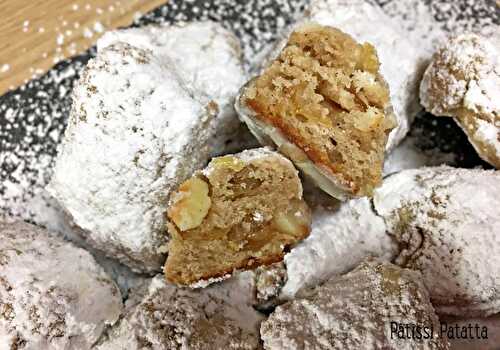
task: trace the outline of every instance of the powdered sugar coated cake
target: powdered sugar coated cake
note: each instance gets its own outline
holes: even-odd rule
[[[51,235],[45,230],[23,222],[0,222],[0,349],[52,349],[56,350],[71,349],[90,349],[101,336],[105,329],[116,322],[121,314],[123,306],[120,291],[113,281],[96,262],[92,256],[86,251]]]
[[[236,39],[215,24],[192,24],[184,27],[150,28],[107,35],[96,58],[90,61],[73,93],[73,107],[63,143],[60,148],[53,177],[48,189],[81,229],[82,235],[95,247],[138,271],[159,271],[165,259],[167,236],[164,215],[170,191],[208,160],[215,147],[225,143],[226,126],[235,125],[232,114],[227,111],[232,86],[235,91],[243,75]],[[182,70],[179,51],[173,58],[167,55],[160,39],[172,31],[178,39],[184,30],[183,48],[187,63]],[[202,64],[193,65],[195,56],[199,63],[206,56],[209,69]],[[228,85],[216,85],[228,79]],[[212,70],[223,65],[224,69]],[[211,86],[213,90],[202,90]],[[212,100],[210,94],[217,94]]]

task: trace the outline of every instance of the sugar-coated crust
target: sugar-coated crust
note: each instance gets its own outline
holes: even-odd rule
[[[225,29],[219,24],[214,22],[205,21],[203,22],[181,23],[173,25],[151,25],[139,28],[132,28],[107,32],[97,42],[98,50],[118,42],[125,42],[140,48],[152,50],[158,55],[169,59],[175,67],[179,75],[187,85],[198,91],[206,103],[212,101],[216,103],[219,112],[217,118],[217,134],[210,145],[212,154],[217,155],[235,151],[249,145],[255,145],[252,141],[247,130],[241,124],[235,114],[233,103],[238,90],[247,78],[243,68],[242,55],[239,40],[229,31]]]
[[[166,282],[163,276],[156,276],[132,297],[125,316],[108,334],[96,348],[100,350],[131,349],[139,348],[144,350],[177,349],[190,349],[194,350],[217,349],[240,349],[251,350],[260,348],[258,328],[263,317],[251,307],[252,295],[252,279],[250,275],[241,275],[208,288],[193,290],[186,288],[178,288]]]
[[[88,252],[49,234],[45,230],[23,222],[0,222],[0,349],[54,349],[89,349],[100,337],[106,327],[115,323],[121,314],[123,307],[119,289]]]
[[[287,168],[298,176],[298,172],[291,161],[280,154],[274,151],[269,147],[257,147],[259,148],[247,149],[235,154],[230,154],[230,156],[242,161],[245,165],[249,165],[252,162],[258,160],[267,161],[278,164]],[[217,166],[217,162],[210,162],[204,169],[198,172],[204,176],[209,176],[214,170]],[[302,186],[300,182],[297,182],[298,188],[297,196],[301,198],[302,196]]]
[[[231,277],[235,273],[239,272],[239,270],[251,270],[257,267],[262,266],[271,266],[275,263],[282,262],[285,255],[285,253],[283,252],[279,254],[270,255],[259,257],[252,257],[245,259],[229,268],[215,272],[206,273],[195,281],[190,281],[189,287],[195,289],[200,288],[204,288],[214,283],[218,283]],[[164,268],[164,273],[167,274],[167,264]],[[283,249],[289,249],[289,246],[284,246]]]
[[[322,24],[336,27],[349,34],[358,41],[371,43],[376,49],[381,64],[380,72],[389,86],[392,107],[398,126],[390,132],[386,148],[389,152],[406,136],[413,118],[420,109],[418,102],[418,83],[422,69],[425,55],[417,49],[418,45],[413,45],[408,35],[399,23],[387,16],[378,5],[370,1],[322,0],[313,0],[309,6],[307,19]]]
[[[398,349],[449,349],[449,343],[434,332],[434,338],[421,340],[399,339],[391,335],[390,323],[393,322],[432,326],[439,330],[439,321],[429,300],[429,296],[417,272],[400,268],[391,264],[374,261],[365,261],[351,272],[341,277],[331,279],[304,297],[296,299],[278,307],[261,326],[261,336],[264,342],[264,348],[268,350],[286,349],[290,350],[299,349],[333,350],[338,349]]]
[[[149,51],[137,48],[125,43],[118,43],[102,50],[95,59],[90,61],[74,91],[74,102],[69,123],[48,190],[70,214],[77,225],[86,231],[86,239],[97,248],[137,270],[152,271],[159,269],[164,259],[160,248],[166,241],[163,217],[169,190],[209,157],[206,141],[210,136],[205,125],[209,125],[215,115],[209,113],[200,102],[191,97],[173,71]]]
[[[455,121],[459,124],[480,156],[497,168],[500,168],[500,99],[498,98],[500,89],[500,42],[475,34],[462,34],[449,39],[437,50],[423,77],[420,88],[420,99],[423,106],[430,112],[437,116],[448,116],[455,117]]]
[[[305,190],[305,198],[311,208],[312,214],[312,223],[310,235],[294,247],[285,255],[283,264],[278,264],[262,267],[256,274],[256,292],[259,306],[266,308],[271,305],[275,305],[281,302],[299,297],[310,288],[320,285],[329,279],[350,271],[367,257],[375,257],[382,261],[391,261],[397,254],[397,247],[387,230],[384,220],[373,211],[371,201],[367,198],[354,199],[344,203],[339,202],[329,197],[306,181]]]
[[[500,220],[500,172],[483,170],[459,169],[444,166],[406,170],[387,178],[374,195],[374,206],[377,213],[384,218],[389,231],[400,245],[400,252],[395,261],[399,265],[421,271],[435,309],[442,314],[462,316],[484,316],[500,312],[500,271],[500,238],[499,234]]]
[[[85,237],[93,246],[138,271],[159,271],[165,259],[167,236],[164,216],[170,191],[208,161],[210,154],[218,152],[216,144],[227,142],[224,132],[230,131],[235,118],[230,111],[232,107],[231,96],[244,78],[236,40],[218,25],[211,23],[197,23],[180,27],[152,27],[113,32],[103,37],[97,57],[90,61],[74,91],[73,106],[69,123],[57,160],[53,178],[48,188],[82,230]]]
[[[333,276],[348,272],[367,257],[372,256],[389,261],[396,255],[396,248],[391,237],[387,235],[384,220],[376,215],[368,198],[361,198],[349,201],[333,208],[318,204],[312,208],[312,225],[310,235],[296,246],[285,256],[284,260],[286,267],[287,280],[281,291],[281,297],[287,299],[294,298],[297,293],[305,288],[315,286],[325,281]]]

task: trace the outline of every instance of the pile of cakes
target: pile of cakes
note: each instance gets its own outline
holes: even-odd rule
[[[452,117],[463,129],[480,156],[494,167],[500,166],[500,48],[498,39],[470,33],[446,38],[431,58],[427,46],[420,47],[379,6],[367,1],[314,0],[302,21],[288,29],[259,68],[245,66],[237,37],[214,22],[200,22],[119,30],[105,34],[74,90],[72,110],[48,190],[63,209],[73,228],[89,248],[119,262],[141,276],[143,283],[131,290],[124,304],[118,287],[88,252],[33,225],[14,220],[0,223],[0,349],[403,349],[447,349],[456,345],[438,334],[440,318],[485,318],[500,313],[500,174],[497,170],[453,168],[445,165],[404,169],[384,178],[384,157],[398,149],[421,105],[434,115]],[[435,334],[418,339],[392,338],[391,322],[435,327]]]

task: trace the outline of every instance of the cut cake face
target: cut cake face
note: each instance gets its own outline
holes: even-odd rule
[[[208,167],[183,183],[172,197],[168,212],[168,228],[171,238],[165,272],[167,279],[175,284],[192,285],[201,281],[212,280],[226,276],[236,269],[251,269],[261,265],[281,261],[288,248],[309,234],[311,219],[309,209],[302,198],[302,187],[296,170],[288,159],[275,152],[262,148],[212,159]]]
[[[294,31],[290,36],[287,44],[276,59],[260,75],[245,85],[236,104],[240,116],[261,143],[274,145],[325,191],[336,198],[343,199],[349,197],[370,195],[381,180],[384,152],[389,132],[396,124],[390,112],[389,91],[387,85],[379,73],[379,62],[374,47],[368,43],[360,44],[346,34],[335,28],[313,24],[305,24]]]

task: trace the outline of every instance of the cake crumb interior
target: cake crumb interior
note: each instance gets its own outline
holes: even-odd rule
[[[277,59],[266,68],[263,73],[251,82],[244,92],[243,97],[246,104],[256,112],[256,117],[280,130],[287,139],[301,148],[314,163],[326,169],[340,179],[340,183],[347,184],[355,195],[370,195],[381,180],[385,147],[390,130],[395,126],[394,118],[386,113],[389,109],[389,91],[387,85],[379,74],[379,62],[374,47],[368,43],[359,44],[353,38],[337,29],[315,24],[306,24],[292,33],[287,44]]]
[[[165,273],[168,280],[174,283],[188,285],[199,281],[223,276],[237,269],[249,269],[265,264],[270,264],[281,260],[288,247],[309,235],[311,219],[309,208],[302,199],[300,181],[295,170],[291,164],[282,164],[285,160],[279,155],[257,158],[247,162],[232,156],[226,156],[214,159],[209,166],[210,171],[197,173],[190,183],[197,183],[201,181],[207,184],[209,193],[207,198],[197,190],[191,191],[181,184],[182,193],[175,195],[168,212],[169,220],[168,227],[171,238],[169,245],[169,254],[165,268]],[[209,203],[209,208],[205,214],[197,209],[207,207],[199,202]],[[196,227],[184,221],[192,216],[195,224],[199,223]],[[189,207],[185,204],[194,203],[188,198],[196,198],[196,205]],[[198,215],[205,215],[200,222]],[[196,188],[205,188],[197,184]]]

